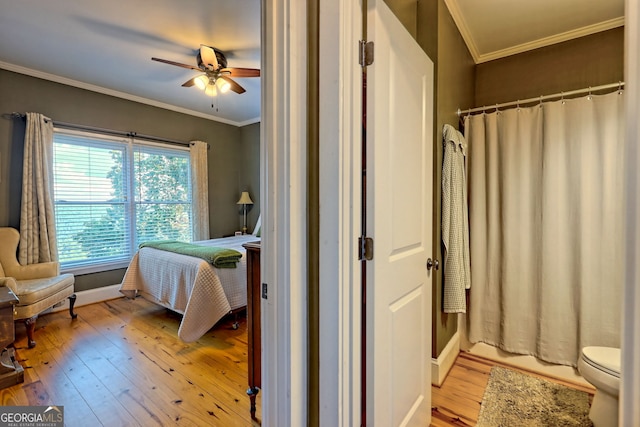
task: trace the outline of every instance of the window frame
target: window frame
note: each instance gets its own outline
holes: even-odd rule
[[[193,229],[193,195],[192,190],[190,149],[188,145],[181,145],[152,141],[131,135],[110,134],[91,131],[54,127],[54,152],[55,154],[56,135],[66,135],[93,140],[93,143],[86,146],[97,147],[103,142],[105,147],[112,145],[121,145],[124,149],[125,158],[123,162],[124,180],[123,188],[126,193],[124,199],[125,220],[128,224],[128,231],[127,254],[111,261],[76,262],[71,264],[60,262],[61,273],[72,273],[77,275],[94,273],[120,269],[128,267],[131,259],[137,251],[136,210],[138,203],[135,186],[135,153],[139,147],[154,147],[163,151],[186,152],[188,162],[187,171],[188,199],[190,228]],[[54,169],[54,178],[52,186],[53,191],[54,211],[57,211],[59,203],[55,196],[56,177]],[[56,232],[58,226],[56,214]],[[55,155],[51,162],[55,162]]]

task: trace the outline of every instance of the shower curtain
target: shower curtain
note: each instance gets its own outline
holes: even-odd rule
[[[468,326],[470,342],[487,342],[512,353],[533,355],[547,362],[576,366],[582,347],[592,345],[620,347],[620,318],[623,271],[623,187],[624,107],[623,94],[615,93],[546,103],[527,108],[520,108],[466,117],[465,134],[469,147],[469,210],[472,289],[470,295]]]

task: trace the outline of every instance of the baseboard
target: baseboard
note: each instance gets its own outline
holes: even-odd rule
[[[558,365],[542,361],[533,356],[527,355],[513,354],[488,344],[480,343],[471,344],[471,347],[463,350],[473,355],[499,363],[542,375],[582,386],[591,386],[579,373],[576,369],[570,366]]]
[[[82,291],[76,292],[76,302],[74,307],[77,307],[92,304],[108,300],[118,298],[123,296],[123,294],[119,292],[120,284],[116,284],[103,287]],[[69,299],[65,299],[62,304],[51,309],[50,312],[55,312],[69,309]]]
[[[450,370],[454,364],[460,350],[460,336],[458,332],[456,332],[449,341],[437,359],[432,358],[431,369],[431,383],[436,386],[441,386]]]

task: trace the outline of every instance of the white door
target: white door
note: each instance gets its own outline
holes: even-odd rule
[[[432,251],[433,63],[387,7],[382,0],[369,0],[367,39],[374,42],[374,62],[367,69],[367,111],[366,130],[368,151],[367,178],[367,234],[374,239],[374,259],[368,262],[367,275],[367,426],[430,425],[431,306],[431,274],[427,271],[426,263]]]

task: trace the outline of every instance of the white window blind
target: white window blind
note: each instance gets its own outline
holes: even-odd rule
[[[173,240],[190,241],[192,236],[191,225],[191,196],[189,156],[189,151],[170,150],[153,146],[137,145],[134,152],[134,182],[136,221],[136,244],[150,240]]]
[[[191,193],[189,171],[189,153],[187,149],[170,145],[151,144],[131,138],[116,138],[88,133],[55,129],[54,134],[54,195],[59,258],[63,269],[78,272],[98,271],[126,266],[141,241],[169,239],[191,241]]]

